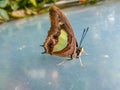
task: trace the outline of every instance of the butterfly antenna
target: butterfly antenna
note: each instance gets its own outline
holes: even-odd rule
[[[82,34],[81,39],[79,45],[80,48],[81,46],[81,45],[88,31],[89,27],[88,26],[86,30],[85,28]]]

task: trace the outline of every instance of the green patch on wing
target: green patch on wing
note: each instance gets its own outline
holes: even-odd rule
[[[55,46],[53,52],[55,52],[59,51],[63,49],[67,46],[68,39],[66,31],[63,29],[62,28],[61,33],[58,39],[58,42]]]

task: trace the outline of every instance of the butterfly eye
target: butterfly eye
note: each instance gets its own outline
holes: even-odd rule
[[[80,49],[81,48],[77,48],[76,52],[78,57],[79,57]]]

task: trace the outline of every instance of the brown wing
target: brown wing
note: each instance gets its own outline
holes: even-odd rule
[[[69,21],[61,10],[55,6],[52,6],[50,9],[49,13],[50,15],[51,23],[51,27],[48,33],[48,35],[44,44],[44,46],[46,53],[48,53],[52,55],[55,55],[65,57],[75,58],[76,56],[76,48],[78,47],[74,33],[72,28],[69,22]],[[60,35],[62,29],[64,29],[67,34],[68,38],[66,47],[63,49],[59,51],[54,52],[53,50],[55,46],[58,42],[59,41],[58,39]],[[63,24],[60,24],[61,23]]]

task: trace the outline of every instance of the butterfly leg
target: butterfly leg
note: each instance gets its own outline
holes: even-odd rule
[[[41,54],[45,54],[47,52],[43,51],[45,52],[41,52]]]
[[[60,66],[67,62],[69,60],[64,60],[58,64],[56,65],[59,66]]]
[[[47,52],[45,51],[43,52],[41,52],[41,54],[45,54]],[[42,47],[44,47],[44,45],[39,45]]]
[[[73,58],[69,58],[64,60],[58,64],[56,65],[59,66],[71,60],[73,60]]]
[[[44,47],[44,45],[39,45],[42,47]]]
[[[84,66],[80,57],[79,56],[79,61],[82,68]]]

